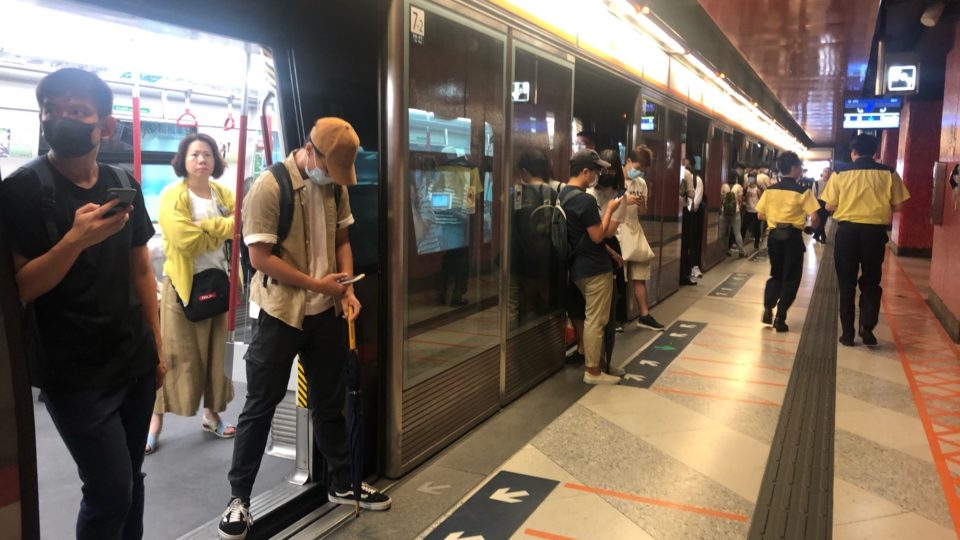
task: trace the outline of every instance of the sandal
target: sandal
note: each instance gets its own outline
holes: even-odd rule
[[[213,434],[220,438],[226,438],[224,439],[234,438],[236,434],[236,430],[235,426],[227,424],[220,418],[215,426],[211,423],[207,423],[205,418],[202,424],[202,430]],[[227,434],[227,430],[231,430],[233,431]]]
[[[159,434],[156,434],[148,432],[147,438],[146,442],[144,455],[149,455],[155,452],[158,448],[158,438]]]

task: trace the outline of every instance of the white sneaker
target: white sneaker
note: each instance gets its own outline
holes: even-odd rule
[[[583,378],[583,382],[587,384],[600,385],[615,385],[620,383],[621,379],[620,377],[606,374],[601,372],[599,375],[595,376],[585,371]]]
[[[700,266],[695,266],[692,268],[691,275],[692,277],[701,278],[703,277],[703,274],[699,267]]]

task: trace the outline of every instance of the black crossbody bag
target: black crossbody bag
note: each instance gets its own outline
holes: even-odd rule
[[[183,304],[178,293],[177,300],[183,309],[186,318],[192,322],[198,322],[211,318],[229,311],[230,291],[230,284],[229,275],[222,270],[213,268],[194,274],[189,302],[187,306]],[[222,216],[226,214],[224,207],[216,200],[217,207]]]

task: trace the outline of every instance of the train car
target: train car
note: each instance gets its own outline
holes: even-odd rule
[[[359,135],[358,185],[348,188],[356,223],[349,230],[358,272],[368,277],[355,288],[364,307],[358,330],[363,380],[365,471],[370,476],[401,478],[562,367],[565,353],[564,266],[549,253],[539,258],[523,234],[532,204],[517,167],[520,156],[534,151],[549,161],[551,180],[565,182],[575,134],[584,130],[596,133],[598,148],[625,152],[643,143],[654,151],[648,212],[641,222],[656,256],[649,291],[654,304],[677,292],[681,278],[681,165],[689,157],[706,185],[707,207],[702,234],[703,270],[721,261],[728,247],[719,236],[720,187],[737,161],[766,162],[796,142],[727,84],[724,88],[689,51],[669,51],[679,40],[627,1],[417,0],[233,1],[8,0],[0,32],[0,128],[12,142],[0,159],[4,175],[48,149],[39,132],[33,88],[42,76],[64,65],[94,70],[112,87],[121,131],[101,152],[101,159],[134,170],[154,214],[160,189],[177,178],[168,164],[182,135],[197,130],[217,138],[228,166],[222,181],[240,194],[265,167],[298,147],[315,117],[338,116],[350,121]],[[17,436],[6,454],[19,471],[23,531],[39,520],[44,536],[70,535],[63,519],[54,518],[79,497],[50,488],[54,478],[74,476],[72,465],[42,408],[28,392],[18,331],[19,309],[9,271],[0,272],[4,340],[0,353],[13,376],[0,378],[0,398],[13,397]],[[321,507],[326,491],[325,467],[314,455],[307,412],[296,407],[296,374],[292,372],[289,396],[278,412],[254,503],[258,537],[266,537]],[[187,492],[204,496],[166,519],[164,537],[208,537],[223,504],[231,446],[180,437],[172,424],[163,436],[165,447],[147,459],[149,504],[169,505]],[[241,294],[232,321],[226,362],[238,396],[225,415],[233,420],[243,400],[243,356],[250,339],[250,306]],[[153,240],[158,278],[162,263],[160,235]],[[637,315],[631,298],[627,313]]]

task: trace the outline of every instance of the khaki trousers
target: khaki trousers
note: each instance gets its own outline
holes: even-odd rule
[[[603,336],[604,328],[609,320],[613,289],[613,273],[605,273],[598,275],[576,280],[576,285],[583,294],[586,302],[583,338],[585,362],[587,368],[599,368],[603,352]]]
[[[227,335],[227,313],[222,314],[207,320],[192,322],[187,319],[176,297],[176,293],[169,278],[165,278],[161,298],[160,318],[163,352],[168,369],[163,387],[157,392],[154,414],[171,413],[183,416],[195,416],[202,397],[204,406],[221,413],[234,396],[233,384],[225,372],[225,342]]]

